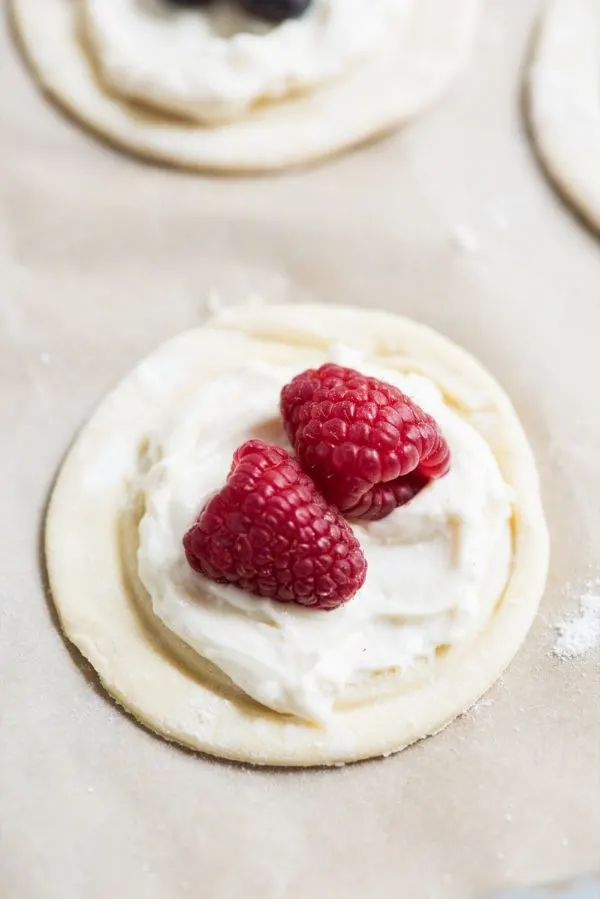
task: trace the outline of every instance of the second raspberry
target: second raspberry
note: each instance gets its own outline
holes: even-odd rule
[[[304,371],[283,388],[281,396],[281,411],[286,430],[301,465],[319,487],[324,496],[347,516],[374,520],[384,518],[397,507],[409,501],[432,479],[446,475],[450,466],[450,451],[437,423],[398,388],[352,369],[326,363],[321,368]]]

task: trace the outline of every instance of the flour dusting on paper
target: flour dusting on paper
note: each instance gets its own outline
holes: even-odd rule
[[[494,700],[489,698],[484,697],[476,702],[468,709],[464,713],[464,717],[471,719],[475,717],[480,714],[483,710],[488,708],[493,705]]]
[[[451,231],[451,241],[453,246],[458,250],[466,254],[471,255],[478,253],[481,249],[481,241],[477,233],[471,228],[463,224],[459,223],[454,225]]]
[[[554,655],[564,660],[578,658],[595,649],[600,647],[600,576],[586,582],[579,596],[577,611],[555,625],[558,636],[553,649]]]

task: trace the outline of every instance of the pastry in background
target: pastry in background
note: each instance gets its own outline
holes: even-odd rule
[[[547,173],[561,194],[594,229],[600,229],[600,7],[596,0],[551,0],[544,9],[535,42],[534,51],[528,75],[528,99],[527,108],[534,145]]]
[[[375,137],[419,114],[441,95],[467,57],[475,31],[481,0],[203,0],[11,0],[13,19],[22,48],[40,85],[79,121],[115,145],[147,158],[189,169],[241,172],[274,170],[319,160]]]

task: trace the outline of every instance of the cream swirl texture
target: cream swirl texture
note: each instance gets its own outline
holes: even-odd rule
[[[352,600],[332,612],[322,612],[251,596],[240,589],[208,581],[188,568],[181,539],[208,497],[224,483],[234,450],[246,440],[256,436],[286,446],[286,439],[277,413],[280,388],[298,372],[278,366],[255,363],[188,390],[168,419],[149,436],[141,471],[130,490],[143,500],[143,514],[139,525],[138,574],[159,620],[200,656],[215,664],[246,694],[271,709],[317,722],[326,722],[336,705],[370,696],[385,674],[401,685],[417,666],[432,663],[439,648],[458,643],[484,626],[508,579],[511,559],[511,495],[492,452],[483,438],[444,398],[438,387],[426,377],[355,363],[357,358],[336,352],[336,361],[350,360],[362,370],[395,384],[436,418],[450,446],[453,463],[449,474],[427,486],[414,500],[379,522],[351,523],[369,563],[366,584]]]
[[[308,90],[343,73],[378,53],[394,34],[400,34],[414,0],[314,0],[304,16],[273,26],[246,14],[236,2],[225,0],[197,9],[177,8],[163,0],[84,0],[84,20],[87,38],[103,80],[116,94],[152,105],[199,122],[213,123],[238,118],[259,100],[278,100],[294,92]]]

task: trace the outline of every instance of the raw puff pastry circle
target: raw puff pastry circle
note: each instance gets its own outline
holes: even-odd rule
[[[478,362],[451,342],[421,325],[393,314],[337,307],[291,306],[240,307],[168,342],[148,357],[106,398],[79,435],[62,468],[51,499],[46,526],[47,565],[52,592],[64,632],[94,667],[108,692],[139,721],[163,737],[216,756],[264,765],[305,766],[336,764],[392,753],[444,727],[473,703],[495,682],[517,651],[534,618],[545,585],[549,547],[535,463],[526,437],[506,394]],[[291,363],[297,355],[318,363],[333,340],[353,345],[401,370],[419,372],[431,378],[492,447],[506,482],[514,488],[513,557],[509,581],[484,632],[438,656],[428,679],[400,685],[400,691],[372,702],[336,711],[329,726],[324,730],[276,713],[244,698],[240,692],[185,666],[147,622],[134,596],[122,555],[122,529],[127,483],[136,467],[140,441],[191,380],[210,379],[225,370],[231,357]]]

